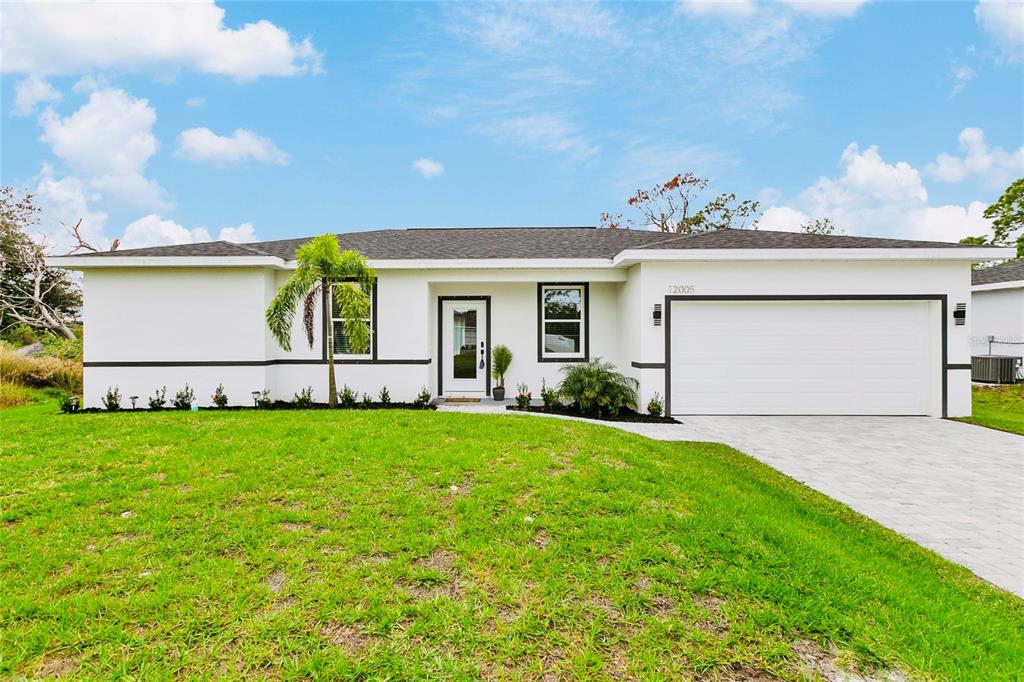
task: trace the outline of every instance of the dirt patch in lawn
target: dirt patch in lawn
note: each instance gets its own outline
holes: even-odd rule
[[[45,656],[36,666],[35,671],[35,675],[42,678],[57,678],[62,677],[71,673],[77,668],[77,661],[73,658],[66,656]]]
[[[267,577],[266,582],[269,589],[273,594],[280,594],[284,589],[287,583],[287,575],[282,571],[275,571]]]
[[[792,650],[795,655],[799,672],[803,677],[814,678],[819,677],[829,681],[854,682],[906,682],[910,679],[901,671],[894,669],[883,669],[871,671],[852,670],[839,664],[837,654],[832,650],[826,650],[822,645],[810,640],[799,640],[792,645]]]
[[[341,648],[349,655],[355,655],[361,653],[368,647],[372,640],[363,630],[359,624],[343,624],[331,621],[324,624],[320,629],[320,635],[330,643]]]

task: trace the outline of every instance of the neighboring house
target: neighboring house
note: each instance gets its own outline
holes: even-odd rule
[[[309,348],[297,319],[290,353],[282,350],[267,331],[263,311],[294,265],[293,257],[304,238],[251,244],[214,242],[52,258],[51,264],[84,272],[85,405],[98,406],[108,385],[143,399],[164,384],[171,393],[188,381],[203,403],[222,382],[233,404],[250,404],[252,391],[268,388],[275,398],[285,399],[311,385],[316,399],[326,401],[325,334],[336,334],[338,384],[375,395],[386,384],[395,400],[410,400],[423,386],[442,396],[486,396],[491,392],[490,347],[505,343],[516,355],[507,381],[510,393],[522,381],[538,396],[542,380],[555,386],[564,364],[602,357],[639,381],[641,410],[656,392],[663,395],[672,414],[824,414],[967,415],[971,409],[968,332],[953,310],[969,301],[971,262],[1008,257],[1011,250],[943,243],[749,230],[724,230],[688,236],[652,232],[586,228],[386,229],[337,235],[341,248],[361,251],[379,274],[371,310],[372,344],[366,355],[347,354],[342,326],[326,306],[317,311],[315,347]]]
[[[1020,356],[1024,354],[1024,259],[973,271],[972,276],[972,286],[971,349],[972,355],[988,355],[990,347],[989,337],[994,337],[995,343],[991,343],[991,354]]]

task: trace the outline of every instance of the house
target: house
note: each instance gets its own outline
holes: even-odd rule
[[[971,326],[971,355],[1024,355],[1024,260],[1017,260],[990,267],[973,271],[972,276],[971,299],[973,311]]]
[[[537,395],[543,381],[554,386],[564,365],[601,357],[638,380],[641,405],[661,393],[671,414],[794,414],[967,415],[971,409],[968,330],[961,312],[971,299],[971,263],[1010,256],[1008,249],[931,242],[749,230],[724,230],[694,235],[588,228],[442,228],[378,230],[337,235],[341,248],[363,252],[378,274],[370,315],[373,342],[365,355],[347,353],[340,322],[328,306],[317,311],[317,342],[310,349],[297,319],[290,353],[282,350],[267,331],[263,311],[292,268],[299,239],[247,244],[217,242],[169,246],[52,258],[52,264],[84,273],[85,404],[96,407],[109,385],[143,399],[165,384],[171,393],[187,382],[203,402],[221,382],[233,403],[248,404],[252,392],[267,388],[275,398],[287,398],[311,385],[316,399],[326,401],[326,334],[336,334],[337,382],[374,395],[386,384],[395,400],[409,400],[425,386],[439,396],[489,396],[490,347],[505,343],[515,355],[507,383],[510,391],[523,382]]]

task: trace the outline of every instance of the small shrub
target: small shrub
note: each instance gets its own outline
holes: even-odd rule
[[[215,390],[215,392],[211,397],[212,402],[219,408],[225,407],[228,403],[228,397],[226,394],[222,383],[220,383]]]
[[[5,332],[3,336],[5,340],[9,342],[16,347],[20,347],[34,343],[37,339],[35,332],[27,325],[23,323],[19,323]]]
[[[369,394],[364,392],[362,398],[362,404],[364,408],[368,408],[372,407],[373,403],[372,398]]]
[[[313,405],[312,394],[312,386],[308,386],[295,394],[293,400],[293,404],[296,408],[307,409]]]
[[[41,355],[49,357],[53,357],[64,360],[81,360],[83,347],[82,338],[67,339],[51,334],[47,334],[41,338],[43,349]]]
[[[340,408],[354,408],[357,402],[357,393],[350,387],[346,384],[338,395]]]
[[[263,389],[259,396],[256,400],[257,407],[269,407],[272,403],[270,389]]]
[[[600,416],[605,413],[615,417],[624,407],[636,409],[636,380],[615,371],[614,365],[596,358],[592,361],[563,366],[561,370],[565,375],[558,389],[560,394],[574,404],[581,414],[588,416]]]
[[[59,399],[59,405],[62,413],[71,413],[76,411],[79,407],[79,397],[67,394],[62,394]]]
[[[104,407],[109,411],[115,411],[120,409],[121,395],[118,386],[108,387],[108,388],[102,400]]]
[[[195,397],[194,391],[193,391],[186,382],[184,387],[176,393],[172,403],[175,408],[182,409],[190,409]]]
[[[492,376],[496,381],[498,387],[504,388],[505,383],[504,381],[513,359],[513,354],[507,346],[503,345],[496,345],[492,350]]]
[[[548,387],[545,380],[542,379],[542,387],[540,392],[540,396],[543,402],[544,407],[549,411],[560,404],[560,400],[558,392],[555,388]]]
[[[13,407],[33,402],[33,398],[29,389],[21,385],[0,380],[0,409]]]
[[[417,395],[413,402],[416,407],[426,407],[431,403],[432,395],[428,388],[424,387]]]
[[[532,394],[529,390],[528,385],[524,383],[517,384],[517,392],[515,398],[518,407],[523,408],[529,407],[532,399]]]
[[[167,401],[166,396],[166,386],[164,386],[155,392],[148,400],[149,409],[157,410],[161,409],[165,406]]]
[[[656,392],[648,403],[647,408],[648,414],[653,417],[659,417],[662,415],[664,408],[664,404],[661,395]]]
[[[379,393],[379,400],[382,405],[386,406],[391,404],[391,398],[388,390],[386,386],[383,386]]]

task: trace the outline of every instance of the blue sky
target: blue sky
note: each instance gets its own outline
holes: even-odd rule
[[[35,190],[47,212],[44,230],[62,247],[60,223],[83,217],[86,234],[99,243],[118,236],[128,247],[220,238],[265,240],[337,231],[428,225],[595,225],[601,211],[623,211],[630,192],[689,169],[713,179],[710,194],[727,191],[763,202],[762,228],[795,229],[807,219],[830,216],[845,232],[946,240],[987,231],[981,212],[1010,180],[1024,175],[1024,4],[1017,2],[880,2],[774,3],[734,2],[515,4],[213,3],[85,6],[6,5],[2,20],[2,182]]]

